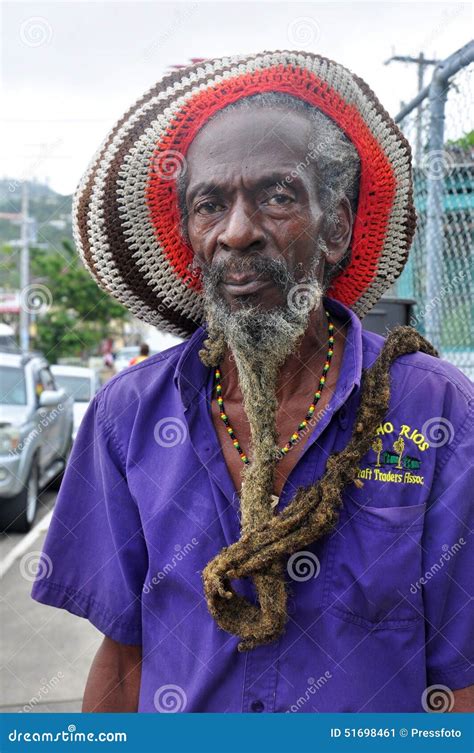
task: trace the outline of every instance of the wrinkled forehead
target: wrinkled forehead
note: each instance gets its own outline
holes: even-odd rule
[[[189,147],[186,157],[187,164],[186,181],[188,193],[192,193],[198,181],[214,179],[228,179],[236,173],[250,176],[267,169],[287,171],[292,169],[307,155],[311,131],[310,121],[303,113],[293,112],[286,109],[269,107],[270,108],[245,108],[237,110],[223,110],[205,124],[196,135]]]

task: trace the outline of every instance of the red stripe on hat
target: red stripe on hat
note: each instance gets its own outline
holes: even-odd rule
[[[334,120],[354,143],[361,161],[361,172],[358,209],[355,219],[352,237],[352,253],[350,265],[334,279],[329,294],[350,307],[358,300],[377,276],[377,266],[382,252],[395,191],[396,181],[393,169],[387,156],[366,124],[356,107],[349,104],[323,80],[300,66],[280,65],[261,70],[246,73],[215,84],[191,97],[171,121],[164,138],[156,146],[151,163],[146,198],[157,239],[176,272],[190,288],[201,290],[201,278],[193,276],[188,267],[193,257],[193,251],[183,240],[179,231],[180,218],[178,205],[175,175],[166,165],[166,158],[180,164],[197,132],[214,113],[237,99],[265,91],[277,91],[286,92],[313,104]]]

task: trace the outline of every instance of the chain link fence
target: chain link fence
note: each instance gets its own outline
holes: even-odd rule
[[[412,146],[414,157],[413,177],[415,202],[418,219],[417,229],[408,262],[393,291],[398,297],[415,299],[416,303],[410,323],[436,346],[442,355],[474,380],[474,256],[472,251],[474,194],[474,134],[472,123],[473,48],[469,45],[445,61],[441,66],[458,56],[454,73],[437,82],[435,92],[433,85],[426,87],[425,93],[404,108],[397,118],[399,125]],[[432,76],[434,82],[440,65]]]

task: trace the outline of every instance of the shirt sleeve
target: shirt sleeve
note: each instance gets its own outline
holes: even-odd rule
[[[428,685],[442,684],[454,690],[474,685],[474,618],[473,577],[474,567],[472,530],[474,525],[474,399],[466,403],[463,399],[459,421],[442,419],[447,442],[440,453],[440,461],[434,481],[425,520],[423,555],[422,582],[426,624],[426,656]]]
[[[38,602],[65,609],[74,614],[88,619],[100,632],[121,643],[133,645],[141,645],[141,594],[148,566],[148,557],[138,507],[127,486],[123,449],[119,446],[105,407],[106,384],[92,399],[82,420],[64,474],[43,548],[31,595]]]

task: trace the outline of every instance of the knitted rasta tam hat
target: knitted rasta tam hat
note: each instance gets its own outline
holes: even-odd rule
[[[342,302],[363,317],[402,272],[416,225],[412,194],[410,146],[367,84],[340,64],[313,53],[294,51],[264,52],[252,55],[241,55],[205,60],[182,68],[164,77],[143,95],[113,127],[94,156],[76,190],[73,203],[73,230],[75,242],[84,263],[101,288],[129,309],[140,320],[187,339],[203,321],[202,278],[192,270],[193,251],[182,235],[176,183],[186,166],[186,153],[197,132],[215,112],[243,97],[262,92],[285,92],[309,103],[331,118],[354,144],[361,163],[358,207],[352,234],[350,263],[333,278],[327,295]]]

